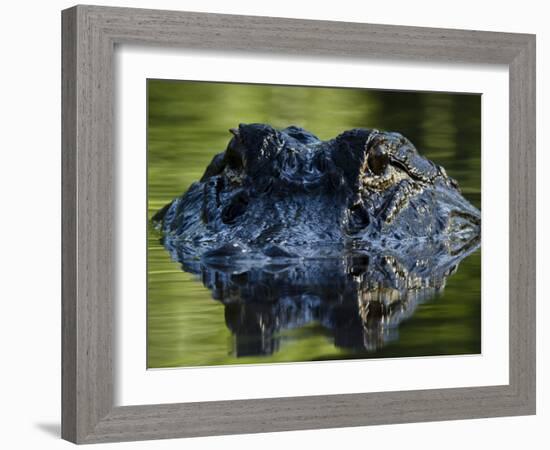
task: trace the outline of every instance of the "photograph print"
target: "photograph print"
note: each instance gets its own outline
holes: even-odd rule
[[[151,369],[202,366],[481,354],[481,95],[468,93],[449,93],[147,79],[147,367]]]

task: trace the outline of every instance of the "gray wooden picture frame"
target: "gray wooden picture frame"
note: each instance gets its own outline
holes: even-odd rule
[[[535,414],[535,35],[273,18],[88,6],[77,6],[62,11],[62,438],[77,443],[87,443],[357,426],[396,423]],[[335,58],[387,58],[396,60],[505,64],[509,69],[510,204],[509,353],[509,384],[496,386],[225,401],[128,406],[114,406],[113,384],[114,242],[114,117],[113,56],[116,44],[142,44],[205,50],[209,49],[285,55],[313,55]]]

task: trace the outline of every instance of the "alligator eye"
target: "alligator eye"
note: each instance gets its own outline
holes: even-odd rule
[[[370,149],[368,154],[367,161],[368,166],[371,171],[376,175],[380,175],[384,173],[389,163],[389,156],[385,148],[381,145],[377,145]]]
[[[235,136],[230,140],[225,153],[225,162],[230,168],[235,169],[241,169],[243,165],[245,151],[246,149],[243,142],[238,129],[232,128],[228,130]]]

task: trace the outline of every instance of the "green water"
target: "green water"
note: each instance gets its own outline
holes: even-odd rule
[[[479,208],[481,180],[481,99],[475,95],[395,92],[352,89],[314,88],[148,80],[148,211],[149,217],[200,178],[213,155],[225,149],[230,136],[227,130],[241,123],[264,122],[280,128],[293,124],[306,128],[322,139],[330,139],[348,128],[362,127],[399,131],[413,142],[422,154],[444,167],[459,183],[464,195]],[[374,350],[354,350],[336,347],[330,333],[318,323],[279,332],[277,350],[268,356],[237,356],[235,337],[226,325],[224,305],[215,300],[196,275],[184,272],[179,263],[173,262],[160,243],[160,235],[149,226],[148,254],[147,360],[150,368],[186,366],[302,361],[336,359],[397,357],[480,353],[481,346],[481,256],[479,250],[462,261],[457,272],[448,278],[444,291],[429,301],[418,306],[412,316],[399,325],[397,338]]]

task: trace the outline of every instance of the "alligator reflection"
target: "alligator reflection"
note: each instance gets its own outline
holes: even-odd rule
[[[168,246],[173,258],[180,261],[184,270],[199,275],[205,287],[211,290],[213,298],[225,304],[225,322],[235,337],[233,351],[238,356],[269,355],[277,351],[285,330],[316,324],[325,328],[337,347],[362,351],[373,351],[398,338],[398,326],[405,320],[413,315],[417,305],[433,298],[444,289],[447,277],[456,271],[459,262],[478,248],[479,244],[470,242],[466,248],[450,248],[448,241],[439,241],[404,248],[400,245],[393,249],[350,251],[342,258],[308,259],[232,260],[227,258],[193,261],[186,260],[180,248]]]

